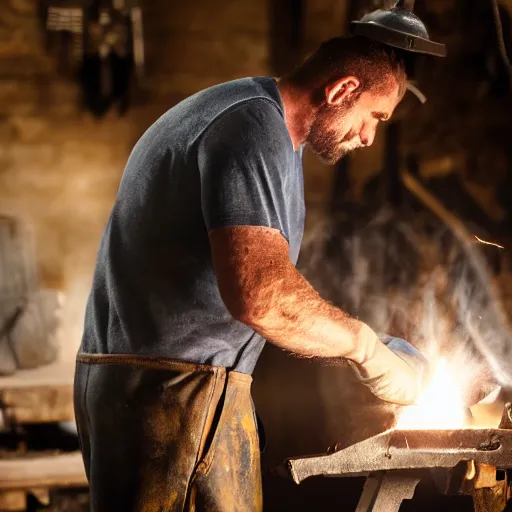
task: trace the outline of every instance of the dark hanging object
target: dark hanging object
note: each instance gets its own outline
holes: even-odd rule
[[[351,33],[358,35],[410,52],[433,55],[440,57],[446,56],[446,48],[444,44],[435,42],[430,39],[426,28],[422,21],[414,14],[410,11],[399,7],[395,7],[388,10],[383,9],[379,9],[369,13],[362,17],[361,20],[351,22]]]
[[[66,3],[61,3],[47,6],[46,15],[46,27],[49,32],[65,33],[66,38],[60,40],[60,45],[65,47],[64,53],[71,62],[78,75],[82,89],[85,107],[98,117],[103,116],[112,106],[116,106],[120,113],[124,113],[129,105],[129,96],[134,80],[143,77],[144,52],[141,9],[134,5],[128,4],[129,0],[94,0],[82,5]]]

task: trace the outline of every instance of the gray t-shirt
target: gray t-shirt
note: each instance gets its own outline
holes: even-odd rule
[[[303,233],[305,208],[303,188],[302,149],[295,151],[284,120],[283,106],[277,86],[272,78],[258,77],[237,80],[212,87],[187,98],[167,112],[148,129],[134,147],[126,166],[115,202],[101,241],[92,287],[87,306],[81,351],[90,353],[164,356],[180,360],[222,366],[246,373],[252,373],[265,341],[248,326],[232,318],[221,299],[211,258],[208,229],[239,225],[265,226],[278,229],[289,243],[289,259],[296,264]]]

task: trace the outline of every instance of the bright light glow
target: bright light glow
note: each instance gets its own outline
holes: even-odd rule
[[[404,407],[395,428],[407,430],[434,429],[459,429],[465,427],[465,408],[455,376],[445,359],[439,359],[436,365],[434,373],[429,384],[415,405]]]

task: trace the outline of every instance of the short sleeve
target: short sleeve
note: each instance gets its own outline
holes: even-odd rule
[[[217,118],[207,129],[198,145],[198,163],[201,181],[201,197],[203,214],[208,231],[215,228],[241,225],[270,227],[279,230],[288,241],[290,236],[287,232],[285,187],[288,153],[293,150],[284,120],[277,108],[267,100],[260,99],[248,101]]]

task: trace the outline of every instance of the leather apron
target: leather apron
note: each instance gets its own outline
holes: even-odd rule
[[[176,511],[257,512],[262,510],[262,499],[259,443],[254,410],[250,392],[252,376],[228,371],[224,368],[176,361],[167,358],[125,355],[78,354],[77,358],[74,391],[75,414],[85,467],[90,489],[91,512],[137,511],[152,512]]]

